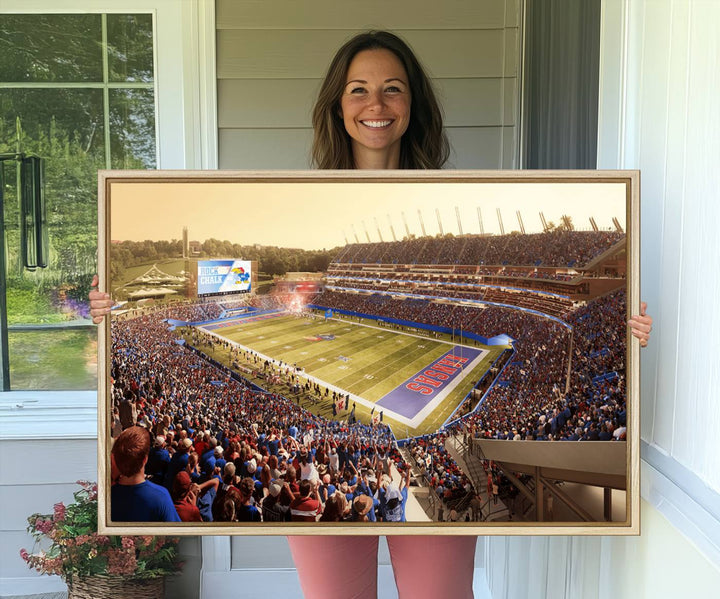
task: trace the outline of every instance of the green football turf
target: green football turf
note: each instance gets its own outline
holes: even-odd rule
[[[282,316],[214,330],[213,333],[234,341],[261,354],[281,361],[288,365],[302,367],[304,372],[326,383],[373,402],[379,399],[448,351],[454,345],[427,337],[403,333],[390,328],[381,327],[372,321],[346,320],[342,317],[332,319]],[[477,346],[490,352],[473,370],[466,373],[463,380],[417,428],[413,429],[386,416],[383,421],[392,427],[398,438],[435,432],[447,419],[505,347]],[[370,409],[357,403],[356,416],[367,423],[370,419]],[[331,408],[327,404],[308,408],[327,417],[331,417]],[[321,335],[335,335],[334,340],[310,340]],[[343,412],[338,417],[343,418],[348,416]]]

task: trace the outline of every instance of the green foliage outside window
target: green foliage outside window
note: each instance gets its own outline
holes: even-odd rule
[[[4,162],[5,185],[3,206],[5,227],[3,232],[6,254],[8,323],[10,327],[10,365],[12,388],[92,388],[96,385],[94,367],[76,369],[69,366],[94,360],[95,328],[88,325],[84,330],[63,331],[56,326],[87,322],[87,296],[92,275],[97,269],[97,169],[155,168],[156,164],[152,15],[21,14],[1,16],[0,27],[0,153],[22,152],[41,156],[45,161],[45,193],[50,244],[49,267],[31,272],[22,267],[20,252],[19,212],[14,161]],[[45,365],[51,365],[59,344],[70,353],[55,376],[42,377],[26,362],[31,355]],[[39,334],[30,334],[26,329],[52,327]]]

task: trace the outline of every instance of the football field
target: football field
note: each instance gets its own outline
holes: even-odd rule
[[[356,405],[356,418],[369,423],[372,413],[383,412],[383,421],[392,427],[398,438],[434,432],[446,421],[505,347],[455,343],[445,335],[437,339],[413,330],[398,330],[379,325],[371,320],[360,321],[337,315],[333,318],[298,316],[281,313],[250,315],[201,326],[205,330],[255,352],[264,358],[298,369],[301,377],[343,394],[350,394],[350,402]],[[337,419],[347,419],[347,411],[338,413]]]

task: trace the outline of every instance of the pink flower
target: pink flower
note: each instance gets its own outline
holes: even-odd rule
[[[66,515],[66,506],[61,502],[54,505],[54,520],[57,522],[64,520]]]
[[[53,527],[53,522],[50,520],[45,520],[39,517],[35,522],[35,527],[40,533],[44,534],[48,534]]]
[[[63,566],[61,558],[57,557],[58,558],[49,558],[45,559],[43,566],[44,570],[50,575],[63,573]]]
[[[20,556],[25,562],[29,562],[29,560],[30,556],[26,549],[22,548],[20,551]]]
[[[137,563],[134,551],[130,551],[125,549],[110,549],[108,553],[108,573],[114,575],[125,575],[134,574]]]
[[[123,537],[121,543],[122,541],[122,547],[126,549],[134,549],[135,547],[135,542],[133,538],[131,537]]]

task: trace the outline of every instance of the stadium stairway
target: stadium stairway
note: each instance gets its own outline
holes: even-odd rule
[[[482,504],[481,512],[483,520],[506,519],[510,512],[509,508],[500,500],[494,506],[487,490],[487,477],[480,460],[471,454],[468,446],[464,443],[462,434],[448,436],[445,442],[445,448],[461,469],[468,477],[481,498]]]
[[[467,475],[475,489],[479,491],[481,495],[487,495],[487,484],[485,471],[480,461],[469,454],[469,448],[465,445],[461,434],[456,434],[448,437],[445,442],[445,448],[451,456],[457,463],[461,470]]]

